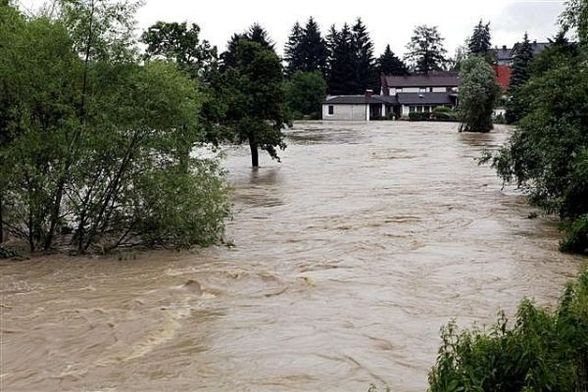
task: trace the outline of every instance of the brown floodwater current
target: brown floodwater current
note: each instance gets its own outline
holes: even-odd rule
[[[558,234],[556,222],[550,218],[527,219],[532,210],[513,188],[503,188],[491,168],[478,166],[476,160],[485,148],[494,150],[505,141],[509,130],[500,126],[491,134],[459,134],[455,124],[377,123],[368,124],[299,123],[288,134],[288,145],[280,164],[263,155],[260,170],[251,171],[248,148],[227,148],[225,162],[233,188],[234,218],[227,224],[227,238],[235,244],[188,252],[155,251],[118,258],[37,257],[25,262],[1,262],[1,391],[366,391],[370,383],[395,391],[423,391],[439,345],[439,328],[454,317],[462,325],[490,323],[500,308],[512,314],[521,297],[534,297],[539,304],[554,305],[565,282],[577,274],[583,260],[557,252]]]

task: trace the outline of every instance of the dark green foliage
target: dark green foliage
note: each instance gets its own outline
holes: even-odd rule
[[[495,103],[498,98],[501,88],[497,85],[495,72],[482,56],[472,56],[461,62],[460,73],[460,77],[461,83],[459,91],[459,110],[462,123],[460,130],[468,132],[488,132],[493,128],[492,119],[492,115]]]
[[[375,66],[375,61],[373,53],[373,44],[366,27],[360,18],[358,18],[355,25],[352,28],[352,48],[354,53],[355,63],[355,92],[359,94],[364,93],[366,89],[378,90],[379,84],[379,78]]]
[[[409,121],[427,121],[431,119],[431,113],[421,112],[412,112],[410,113],[409,114]]]
[[[286,43],[285,59],[287,63],[286,71],[289,76],[298,71],[305,72],[312,72],[319,71],[325,78],[327,70],[328,51],[326,41],[322,36],[318,25],[315,20],[311,16],[303,29],[297,22],[293,28],[287,44]]]
[[[336,95],[352,94],[357,93],[355,80],[356,76],[354,64],[355,64],[355,59],[352,40],[353,39],[351,29],[345,23],[341,31],[337,31],[334,26],[331,27],[329,35],[327,37],[329,52],[329,71],[328,86],[329,94]]]
[[[287,63],[286,70],[286,75],[291,75],[295,72],[302,70],[304,67],[305,56],[304,56],[302,43],[304,32],[302,28],[298,22],[296,22],[292,29],[285,47],[285,54],[284,59]]]
[[[584,272],[575,282],[568,285],[556,311],[552,312],[535,306],[531,301],[524,300],[519,307],[514,323],[510,326],[505,316],[501,315],[495,325],[485,330],[459,331],[454,322],[442,329],[442,343],[436,364],[429,375],[430,392],[475,391],[502,392],[544,391],[575,392],[588,390],[588,273]]]
[[[379,58],[376,63],[376,68],[379,75],[386,75],[402,76],[409,75],[408,68],[404,62],[393,53],[389,45],[387,45],[383,54]]]
[[[187,23],[174,23],[158,22],[147,29],[141,36],[141,41],[148,46],[145,50],[145,57],[147,60],[154,59],[161,59],[175,62],[181,69],[185,71],[193,78],[203,77],[210,72],[212,68],[216,66],[217,51],[216,47],[212,47],[207,40],[200,41],[200,27],[194,23],[188,28]]]
[[[564,252],[577,253],[588,253],[588,213],[587,215],[583,215],[570,223],[566,229],[566,236],[560,245],[560,250]]]
[[[290,112],[295,119],[299,119],[305,116],[315,119],[320,119],[322,104],[325,98],[327,85],[320,72],[299,72],[294,73],[286,85],[286,98]]]
[[[238,62],[238,48],[241,40],[245,40],[255,42],[257,43],[266,49],[275,52],[275,45],[264,28],[255,22],[245,33],[239,34],[234,34],[229,41],[227,46],[227,50],[221,54],[221,71],[224,71],[230,67],[235,67]]]
[[[444,39],[440,36],[436,26],[432,27],[422,25],[416,27],[410,42],[406,45],[408,51],[404,58],[410,64],[416,73],[427,74],[433,71],[440,71],[444,70],[446,61],[446,51],[443,46]]]
[[[286,146],[283,140],[282,128],[289,122],[286,106],[281,63],[275,52],[264,45],[249,39],[241,39],[237,45],[234,65],[226,69],[223,76],[232,84],[231,92],[225,99],[226,113],[222,121],[223,125],[230,129],[234,141],[238,143],[249,143],[252,155],[252,167],[258,167],[258,148],[267,151],[273,159],[278,159],[276,148],[284,149]]]
[[[482,57],[490,63],[493,63],[494,61],[491,50],[491,44],[490,23],[483,24],[481,19],[478,24],[474,29],[473,33],[469,40],[468,45],[469,52],[470,54]]]
[[[524,115],[524,110],[525,100],[523,96],[519,96],[518,92],[519,88],[525,84],[529,79],[531,75],[531,63],[533,59],[533,50],[527,34],[525,33],[523,41],[515,45],[513,63],[509,89],[510,100],[507,103],[506,121],[510,124],[519,121]]]

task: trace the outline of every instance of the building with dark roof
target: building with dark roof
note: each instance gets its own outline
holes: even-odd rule
[[[439,72],[426,75],[394,76],[381,75],[381,95],[375,95],[369,90],[363,95],[347,95],[327,97],[323,105],[323,120],[330,120],[367,121],[381,117],[406,118],[412,113],[431,113],[436,107],[443,106],[455,108],[457,104],[457,93],[459,85],[459,78],[457,73],[445,72]]]
[[[495,47],[492,51],[496,59],[497,64],[500,65],[512,66],[514,56],[517,50],[520,43],[516,43],[512,48],[508,48],[504,44],[501,48]],[[551,44],[548,42],[541,42],[533,41],[531,45],[533,52],[533,56],[537,56]]]

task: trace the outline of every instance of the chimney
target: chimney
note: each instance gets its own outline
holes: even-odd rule
[[[367,89],[365,92],[365,97],[367,98],[371,98],[373,95],[373,90],[371,89]]]
[[[507,50],[507,46],[505,45],[503,45],[502,48],[503,50]]]

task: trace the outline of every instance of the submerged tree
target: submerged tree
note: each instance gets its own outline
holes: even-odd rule
[[[238,42],[236,48],[235,65],[226,69],[225,74],[226,79],[231,81],[233,86],[231,94],[227,98],[227,111],[223,122],[231,131],[237,143],[247,142],[250,147],[253,167],[259,167],[258,149],[262,149],[268,152],[272,158],[279,160],[276,148],[286,148],[283,138],[282,129],[289,121],[286,107],[282,71],[280,60],[274,51],[261,44],[248,39],[243,39]]]
[[[407,45],[408,51],[404,59],[409,62],[413,68],[415,72],[422,74],[427,74],[433,71],[443,71],[446,61],[446,51],[443,46],[444,39],[440,36],[436,26],[432,27],[422,25],[416,27],[410,42]]]
[[[133,8],[123,2],[90,0],[59,2],[59,18],[29,17],[16,34],[6,33],[0,26],[0,85],[9,84],[14,95],[4,96],[11,117],[4,126],[14,135],[0,150],[2,160],[1,181],[8,180],[2,188],[5,199],[3,220],[13,236],[27,240],[32,251],[67,244],[81,253],[95,248],[104,251],[121,245],[158,243],[185,246],[215,242],[222,236],[223,220],[228,212],[223,182],[216,162],[189,158],[186,151],[203,139],[197,122],[201,99],[196,83],[192,81],[172,63],[156,61],[141,65],[132,38]],[[168,220],[159,218],[167,214]]]
[[[493,128],[492,119],[492,115],[495,103],[500,94],[500,87],[497,85],[495,72],[482,56],[471,56],[461,63],[460,72],[460,78],[461,82],[459,92],[459,111],[462,123],[460,130],[468,132],[488,132]]]

